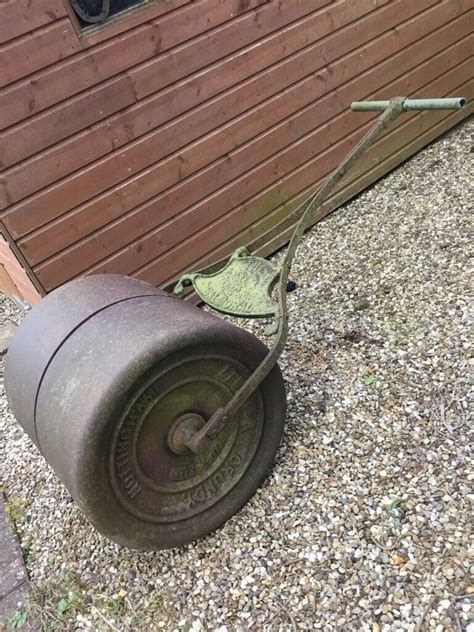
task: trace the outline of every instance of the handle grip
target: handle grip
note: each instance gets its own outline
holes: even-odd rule
[[[455,98],[416,99],[405,99],[402,106],[404,111],[425,110],[461,109],[465,106],[467,102],[465,98],[461,97]],[[351,104],[351,111],[384,111],[389,107],[390,101],[356,101]]]

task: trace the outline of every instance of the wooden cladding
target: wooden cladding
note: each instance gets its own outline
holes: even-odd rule
[[[0,161],[0,213],[3,229],[22,254],[37,281],[46,292],[73,277],[87,273],[110,272],[136,275],[159,286],[168,283],[185,269],[218,261],[240,244],[250,243],[265,254],[283,244],[295,218],[286,218],[362,136],[373,116],[349,112],[350,101],[395,96],[472,96],[472,32],[471,0],[209,0],[152,2],[136,8],[126,17],[79,37],[61,0],[35,0],[29,8],[24,0],[11,0],[0,6]],[[382,138],[340,186],[322,212],[331,210],[469,114],[469,108],[462,111],[407,115]],[[22,13],[13,27],[14,12]]]
[[[39,293],[18,260],[15,253],[0,233],[0,291],[7,295],[19,305],[23,309],[27,309],[37,304],[41,298]]]

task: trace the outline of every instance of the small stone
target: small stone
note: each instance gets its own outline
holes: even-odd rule
[[[7,321],[0,325],[0,356],[6,353],[8,349],[10,342],[17,330],[16,324],[11,321]],[[32,349],[32,353],[34,353],[34,349]]]
[[[407,561],[403,556],[397,554],[393,556],[392,557],[392,563],[398,566],[404,565]]]

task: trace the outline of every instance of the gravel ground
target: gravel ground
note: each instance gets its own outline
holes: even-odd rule
[[[12,418],[2,391],[0,459],[10,512],[14,515],[34,587],[30,608],[47,630],[204,630],[226,632],[253,630],[366,630],[372,632],[470,629],[470,600],[474,593],[469,556],[470,517],[468,397],[469,337],[468,293],[470,154],[472,124],[467,123],[427,149],[310,231],[299,252],[293,275],[299,286],[290,296],[291,323],[290,342],[281,360],[290,399],[285,437],[272,474],[250,503],[218,532],[182,549],[157,553],[137,553],[109,543],[88,525],[63,487]],[[2,318],[19,319],[19,312],[5,299]]]

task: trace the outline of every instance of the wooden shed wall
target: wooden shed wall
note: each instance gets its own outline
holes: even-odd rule
[[[293,220],[284,220],[358,141],[374,116],[349,112],[350,101],[398,95],[472,97],[472,0],[179,0],[150,2],[103,26],[78,36],[63,0],[9,0],[0,4],[0,167],[0,217],[4,233],[16,245],[45,293],[78,274],[105,272],[131,274],[157,285],[165,285],[185,270],[217,261],[245,242],[265,255],[286,241]],[[471,108],[455,113],[442,112],[407,115],[376,144],[350,174],[314,220],[346,200],[469,114]]]

